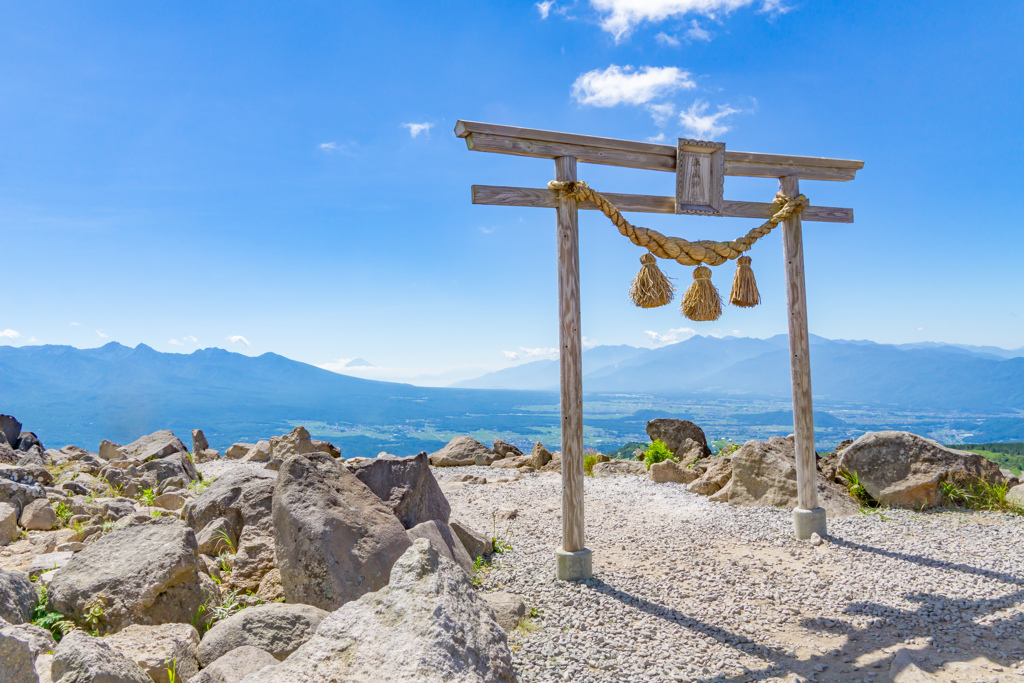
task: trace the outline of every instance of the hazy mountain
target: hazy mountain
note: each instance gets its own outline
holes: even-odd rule
[[[557,360],[539,360],[489,373],[477,378],[456,382],[449,386],[459,388],[498,389],[541,390],[559,390],[559,368]],[[582,353],[584,374],[619,364],[639,355],[646,353],[648,349],[639,348],[626,345],[609,345],[594,347]]]
[[[361,358],[356,358],[347,362],[344,367],[349,368],[366,367],[370,368],[375,366],[367,361]]]

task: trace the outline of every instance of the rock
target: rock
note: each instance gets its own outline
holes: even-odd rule
[[[447,524],[450,514],[450,506],[433,475],[430,470],[427,453],[423,452],[417,455],[403,458],[390,455],[379,456],[354,465],[348,465],[348,469],[388,506],[407,530],[430,520],[437,520]]]
[[[9,465],[0,465],[0,478],[18,483],[29,485],[49,486],[54,482],[54,478],[44,467],[36,465],[13,466]]]
[[[192,453],[195,454],[201,451],[209,449],[209,444],[207,439],[201,429],[193,429],[191,432],[193,443]]]
[[[407,532],[411,541],[423,538],[427,539],[440,553],[460,566],[467,574],[471,574],[473,570],[473,560],[458,537],[447,524],[436,520],[430,520],[414,527]]]
[[[74,553],[83,550],[87,547],[85,543],[72,541],[72,542],[63,543],[56,546],[55,552],[69,552]]]
[[[18,440],[22,430],[22,425],[15,417],[8,415],[0,415],[0,433],[2,441],[8,444],[13,448],[16,447]]]
[[[18,514],[16,508],[8,503],[0,503],[0,547],[5,546],[17,539],[21,533],[17,525]]]
[[[687,439],[691,439],[700,445],[704,457],[711,456],[711,451],[707,444],[707,439],[702,429],[692,421],[666,418],[658,418],[647,423],[646,428],[647,433],[651,440],[660,440],[665,443],[669,450],[678,457],[685,451],[683,447]]]
[[[526,616],[526,603],[518,596],[504,592],[490,592],[481,594],[484,600],[492,609],[499,625],[507,632],[515,630]]]
[[[283,602],[285,597],[279,569],[275,568],[266,573],[260,583],[257,593],[257,597],[267,603]]]
[[[693,480],[687,487],[688,491],[702,495],[712,495],[721,489],[729,482],[733,475],[732,458],[727,456],[710,460],[707,470],[697,479]]]
[[[521,455],[519,456],[512,456],[496,460],[490,464],[491,467],[501,469],[517,469],[521,467],[530,465],[532,459],[532,455]]]
[[[1016,485],[1008,491],[1006,495],[1006,499],[1007,503],[1018,508],[1019,509],[1024,510],[1024,484]]]
[[[676,462],[671,460],[666,460],[659,463],[653,463],[648,471],[648,475],[651,480],[658,483],[664,483],[668,482],[688,484],[692,482],[698,478],[698,472],[692,469],[687,469]]]
[[[37,590],[32,584],[25,573],[0,569],[0,619],[12,624],[20,624],[30,622],[32,614],[38,602]]]
[[[20,466],[38,466],[43,467],[48,464],[45,453],[36,449],[33,449],[22,456],[17,463]]]
[[[272,448],[271,441],[261,440],[251,448],[247,454],[241,459],[246,462],[266,462],[271,460],[271,454]]]
[[[218,450],[210,449],[204,449],[192,454],[196,463],[203,463],[217,461],[220,457],[220,453]]]
[[[546,449],[542,443],[538,441],[534,445],[528,464],[538,470],[551,461],[552,457],[551,453]]]
[[[21,431],[19,434],[15,449],[24,452],[36,451],[40,453],[44,452],[45,448],[34,432]],[[11,443],[12,447],[15,444]]]
[[[122,447],[108,440],[105,439],[100,442],[98,450],[98,457],[103,460],[108,461],[120,460],[125,458]]]
[[[894,431],[883,431],[864,434],[843,451],[839,463],[839,470],[856,473],[862,486],[881,505],[919,509],[934,507],[943,502],[942,483],[953,482],[969,485],[980,480],[992,483],[1001,483],[1003,478],[998,465],[978,454],[947,448],[929,439],[906,432]]]
[[[508,521],[517,517],[519,513],[518,508],[503,508],[498,509],[495,513],[495,518],[499,521]]]
[[[521,450],[515,446],[499,439],[495,439],[493,447],[493,451],[502,458],[522,456],[523,454]]]
[[[234,649],[244,646],[253,646],[270,654],[278,661],[282,661],[312,637],[320,623],[329,615],[327,611],[305,604],[278,604],[257,605],[243,610],[225,620],[216,623],[203,638],[198,651],[199,662],[205,667]]]
[[[176,681],[186,681],[199,672],[197,654],[200,638],[196,629],[189,624],[164,624],[155,626],[131,625],[115,634],[106,637],[103,641],[112,649],[134,662],[156,683],[169,683],[168,669],[173,661]]]
[[[749,441],[731,455],[733,477],[727,500],[731,505],[750,506],[774,506],[794,509],[798,503],[796,477],[795,446],[792,438],[771,437],[767,442]],[[826,509],[827,515],[832,518],[858,514],[859,506],[843,487],[818,475],[818,490],[819,504]]]
[[[491,465],[494,461],[499,459],[498,455],[479,442],[467,436],[461,436],[453,439],[439,451],[429,455],[429,461],[432,466],[442,467],[446,466]]]
[[[217,518],[211,521],[196,534],[198,551],[203,554],[214,557],[225,551],[229,551],[236,541],[232,536],[232,527],[225,518]]]
[[[325,452],[336,458],[341,458],[341,452],[339,448],[329,442],[321,440],[314,440],[311,441],[312,447],[312,452]]]
[[[54,650],[51,673],[55,683],[153,683],[153,679],[137,664],[124,655],[114,650],[102,639],[90,636],[83,631],[76,630],[63,637]]]
[[[4,464],[17,465],[23,456],[20,452],[15,451],[10,445],[0,440],[0,464]]]
[[[456,681],[460,683],[510,683],[515,680],[506,635],[494,618],[491,609],[475,591],[467,575],[441,554],[425,539],[420,539],[394,564],[389,585],[347,604],[324,619],[314,636],[283,663],[247,677],[245,683],[291,683],[298,681],[414,681],[421,683]]]
[[[71,560],[74,554],[71,552],[52,552],[36,555],[31,561],[26,571],[28,577],[31,581],[45,572],[56,569],[60,569],[66,566]]]
[[[375,494],[342,464],[326,453],[291,456],[282,465],[273,494],[273,518],[277,559],[285,595],[289,602],[309,604],[326,609],[335,609],[349,601],[386,585],[393,564],[411,544],[403,526]]]
[[[643,462],[622,460],[614,460],[609,462],[595,463],[591,470],[594,476],[607,476],[619,474],[641,475],[642,476],[647,474],[647,470]]]
[[[186,500],[182,495],[172,492],[161,494],[154,499],[154,506],[168,510],[177,510],[182,508],[186,501]]]
[[[49,604],[52,609],[81,621],[91,602],[98,601],[104,604],[99,626],[101,632],[116,632],[132,624],[152,625],[176,622],[190,623],[197,617],[200,605],[218,602],[216,587],[201,569],[194,532],[179,520],[161,516],[138,525],[121,528],[106,534],[75,555],[53,578],[49,591]]]
[[[246,456],[256,444],[240,442],[241,443],[235,443],[225,451],[225,457],[231,459],[240,459]]]
[[[482,556],[492,554],[493,550],[493,544],[491,539],[473,530],[456,520],[451,520],[450,526],[471,558],[475,559]]]
[[[160,458],[165,458],[176,453],[188,454],[188,448],[169,430],[161,430],[142,437],[119,449],[126,457],[135,459],[144,462]]]
[[[302,455],[314,452],[314,450],[309,433],[303,426],[296,426],[289,434],[271,438],[270,443],[270,457],[285,459],[295,455]]]
[[[43,628],[28,624],[13,625],[0,620],[0,679],[7,683],[37,683],[39,679],[36,673],[35,661],[38,656],[53,649],[56,644],[51,634]]]
[[[556,452],[552,454],[552,460],[539,471],[544,472],[561,473],[561,461],[560,452]]]
[[[272,531],[264,526],[254,525],[246,525],[243,529],[238,544],[230,580],[230,585],[240,589],[244,592],[257,591],[265,575],[276,567],[275,539]]]
[[[258,672],[264,667],[277,665],[279,661],[267,652],[255,647],[246,645],[234,649],[223,655],[201,671],[198,675],[188,681],[188,683],[237,683],[249,674]]]
[[[280,468],[284,461],[279,458],[273,458],[267,462],[264,468],[269,471],[274,471],[276,472],[280,470]]]
[[[927,673],[917,666],[911,650],[904,648],[900,648],[893,657],[889,669],[889,676],[893,683],[937,683],[941,680],[937,676]],[[1003,680],[994,678],[990,680]]]
[[[197,534],[203,553],[216,554],[220,548],[211,553],[210,543],[221,545],[214,535],[225,524],[232,544],[237,545],[244,526],[251,525],[271,529],[272,503],[277,474],[262,470],[240,469],[218,477],[205,491],[182,508],[182,518]],[[224,520],[213,527],[208,526],[216,520]]]

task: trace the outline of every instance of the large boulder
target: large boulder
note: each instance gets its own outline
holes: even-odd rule
[[[523,455],[522,451],[517,447],[500,439],[495,439],[493,446],[493,451],[502,458],[509,457],[515,457]]]
[[[193,443],[193,448],[192,450],[193,454],[209,449],[209,444],[202,429],[193,429],[191,432]]]
[[[59,525],[60,521],[48,499],[36,499],[24,507],[20,517],[20,526],[26,530],[45,531],[49,531]]]
[[[908,432],[892,431],[866,433],[842,451],[838,465],[840,471],[855,473],[868,494],[882,505],[919,509],[934,507],[943,502],[943,484],[947,482],[970,486],[975,482],[1001,483],[1005,480],[997,464],[978,454],[947,448],[934,441]]]
[[[0,441],[10,445],[12,448],[16,448],[18,440],[22,430],[22,425],[17,419],[10,415],[0,415]]]
[[[20,624],[30,622],[32,614],[38,602],[37,590],[25,573],[0,569],[0,618],[11,624]]]
[[[657,483],[666,483],[670,482],[675,483],[689,484],[698,478],[699,472],[692,468],[687,468],[672,460],[666,460],[659,463],[653,463],[648,471],[648,475],[651,480]]]
[[[529,458],[528,464],[538,470],[548,464],[552,460],[552,455],[544,445],[539,441],[534,444],[533,449]]]
[[[239,442],[240,443],[235,443],[225,451],[225,457],[229,459],[241,459],[245,457],[256,444],[251,443]]]
[[[21,533],[17,526],[18,512],[14,506],[4,502],[0,502],[0,547],[7,545],[18,538]]]
[[[1007,503],[1016,508],[1024,511],[1024,484],[1020,484],[1015,486],[1008,491],[1006,498]]]
[[[294,455],[300,455],[315,452],[309,432],[302,426],[296,426],[289,434],[270,438],[270,444],[269,459],[279,458],[283,460]]]
[[[170,683],[169,669],[173,668],[176,682],[186,681],[198,673],[199,668],[197,654],[200,638],[196,629],[191,624],[164,624],[155,626],[131,625],[117,633],[104,638],[104,642],[114,650],[139,665],[152,679],[156,683]]]
[[[450,523],[450,527],[462,543],[471,558],[475,559],[482,556],[492,554],[493,550],[493,543],[492,539],[468,527],[457,520],[452,519]]]
[[[689,483],[687,487],[688,491],[702,495],[712,495],[727,485],[733,475],[732,459],[728,457],[712,458],[700,477]]]
[[[793,438],[772,437],[767,442],[749,441],[731,455],[732,475],[726,500],[732,505],[747,506],[772,506],[796,509],[798,502],[796,473],[795,446]],[[840,517],[859,513],[859,506],[843,487],[816,473],[819,505],[825,509],[829,517]]]
[[[497,454],[479,442],[467,436],[460,436],[453,439],[442,449],[429,455],[429,461],[432,466],[440,467],[445,466],[490,465],[500,458]]]
[[[233,564],[229,585],[244,592],[257,592],[265,575],[276,568],[276,554],[274,533],[268,527],[260,525],[245,525],[239,538]]]
[[[272,655],[278,661],[282,661],[290,655],[313,636],[317,628],[329,612],[309,605],[276,603],[259,605],[245,609],[213,626],[203,638],[199,646],[198,658],[204,668],[234,649],[244,646],[256,647]]]
[[[105,439],[100,442],[98,449],[98,457],[103,460],[108,461],[116,461],[124,459],[126,457],[124,452],[122,451],[122,447],[117,444],[106,439]]]
[[[250,449],[241,459],[245,462],[268,462],[271,458],[271,454],[272,448],[271,441],[261,440]]]
[[[428,520],[437,520],[447,524],[450,514],[450,506],[430,469],[427,453],[423,452],[417,455],[404,458],[386,454],[348,466],[349,470],[384,502],[408,530]]]
[[[476,592],[466,574],[431,546],[427,539],[420,539],[394,564],[389,585],[347,604],[327,617],[320,625],[315,636],[282,663],[247,677],[244,683],[275,683],[347,681],[415,681],[422,683],[457,681],[461,683],[510,683],[515,680],[506,634],[494,618],[491,609]]]
[[[203,616],[199,608],[205,604],[217,604],[217,587],[202,570],[194,532],[181,521],[165,517],[158,517],[142,524],[121,528],[103,536],[78,553],[59,571],[55,573],[49,588],[49,604],[52,609],[82,622],[90,607],[98,603],[103,606],[98,628],[103,632],[116,632],[132,624],[190,623]]]
[[[217,533],[221,528],[225,528],[232,544],[237,548],[244,526],[254,526],[269,530],[272,526],[272,502],[277,473],[263,470],[241,469],[220,476],[202,493],[183,507],[182,518],[196,533],[202,543],[206,535],[215,547],[202,550],[214,556],[223,548]],[[207,535],[204,530],[212,524],[211,533]]]
[[[425,538],[445,557],[459,565],[467,574],[471,574],[473,570],[473,560],[459,538],[447,524],[436,520],[430,520],[414,527],[408,531],[409,538],[414,542],[418,539]]]
[[[76,630],[65,636],[54,650],[51,672],[54,683],[153,683],[153,679],[136,663],[124,655],[116,651],[102,639],[93,637],[80,630]]]
[[[12,625],[0,619],[0,679],[6,683],[38,683],[39,679],[36,673],[35,661],[38,656],[54,649],[56,644],[51,634],[43,628],[28,624]]]
[[[234,649],[218,658],[186,683],[237,683],[250,674],[258,672],[264,667],[277,665],[278,660],[268,653],[258,648],[246,645]]]
[[[658,418],[647,423],[646,430],[652,441],[657,440],[664,442],[673,455],[681,456],[685,449],[685,443],[687,439],[691,439],[700,445],[705,457],[710,456],[712,452],[708,446],[706,437],[702,429],[692,421],[667,418]]]
[[[325,452],[293,456],[282,463],[273,497],[273,517],[277,559],[287,602],[309,604],[326,609],[334,609],[366,593],[380,589],[386,584],[393,564],[411,544],[402,523],[376,495],[341,463]]]
[[[187,447],[169,430],[161,430],[142,437],[135,441],[118,449],[127,457],[135,459],[143,462],[168,456],[177,453],[188,453]]]

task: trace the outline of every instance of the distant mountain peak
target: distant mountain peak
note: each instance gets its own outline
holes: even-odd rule
[[[365,360],[361,358],[356,358],[343,365],[347,368],[366,367],[375,367],[374,365]]]

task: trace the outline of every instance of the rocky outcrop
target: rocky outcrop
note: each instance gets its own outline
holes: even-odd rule
[[[271,454],[272,448],[271,441],[261,440],[250,449],[241,459],[245,462],[267,462],[271,460]]]
[[[100,442],[98,450],[98,457],[103,460],[108,461],[115,461],[123,459],[126,457],[119,445],[108,440],[105,439]]]
[[[292,456],[306,454],[314,452],[312,441],[309,432],[302,426],[296,426],[289,434],[271,438],[269,455],[269,459],[286,459]]]
[[[251,646],[267,652],[275,658],[275,662],[282,661],[313,636],[317,628],[329,612],[309,605],[299,604],[265,604],[248,608],[214,625],[203,638],[198,651],[199,662],[205,667],[235,649],[244,646]]]
[[[189,624],[164,624],[156,626],[131,625],[115,634],[105,637],[104,641],[112,649],[134,662],[157,683],[170,683],[169,669],[173,668],[176,681],[186,681],[198,673],[199,668],[197,654],[200,638],[195,628]]]
[[[256,444],[240,442],[239,443],[235,443],[225,451],[225,457],[231,459],[241,459],[245,457]]]
[[[273,530],[263,525],[245,525],[239,538],[233,564],[229,585],[245,592],[258,592],[262,580],[268,573],[276,568],[276,551]]]
[[[18,512],[16,508],[8,503],[0,503],[0,547],[7,545],[20,536],[20,531],[17,526]]]
[[[127,657],[111,648],[103,639],[93,637],[82,631],[76,630],[65,636],[54,650],[51,672],[53,683],[153,683],[153,679],[137,664]]]
[[[90,607],[97,604],[103,606],[98,628],[103,632],[116,632],[132,624],[189,623],[198,616],[200,605],[218,603],[216,587],[201,569],[194,531],[178,520],[160,517],[139,525],[125,527],[104,535],[72,558],[52,579],[49,590],[49,606],[81,623]]]
[[[841,452],[838,466],[840,471],[855,473],[867,493],[882,505],[920,509],[933,507],[944,503],[942,485],[947,482],[969,486],[975,482],[1002,483],[1004,479],[998,465],[978,454],[947,448],[932,440],[906,432],[883,431],[865,434]]]
[[[222,549],[224,543],[218,533],[222,528],[226,530],[232,544],[237,548],[244,526],[257,526],[268,530],[272,528],[272,502],[277,473],[260,470],[242,469],[220,476],[202,493],[183,507],[182,518],[195,532],[204,546],[202,552],[216,556]]]
[[[500,439],[495,439],[492,450],[501,458],[514,457],[523,455],[522,451],[519,448]]]
[[[467,436],[461,436],[453,439],[442,449],[429,455],[429,461],[432,466],[439,467],[477,465],[490,465],[499,458],[498,454],[488,448],[479,442]]]
[[[0,441],[11,446],[12,448],[16,448],[19,437],[22,430],[22,424],[17,419],[10,415],[0,415]]]
[[[193,443],[192,453],[197,453],[201,451],[209,449],[209,444],[202,429],[193,429],[191,432]]]
[[[459,565],[467,574],[471,574],[473,570],[473,560],[458,537],[448,525],[437,520],[430,520],[414,527],[408,531],[409,538],[413,541],[422,538],[426,539],[445,557]]]
[[[535,443],[529,458],[528,464],[538,471],[552,460],[552,455],[540,441]]]
[[[237,683],[250,674],[255,673],[266,667],[278,664],[278,660],[268,653],[258,648],[250,646],[243,646],[234,649],[223,655],[201,671],[198,675],[188,680],[188,683]]]
[[[685,443],[687,439],[691,439],[701,446],[703,457],[711,456],[711,451],[708,446],[706,437],[702,429],[693,422],[686,420],[663,418],[658,418],[647,423],[646,430],[652,441],[657,440],[664,442],[673,455],[680,457],[685,451]]]
[[[11,624],[20,624],[29,622],[38,600],[36,587],[30,582],[25,573],[0,569],[0,618]]]
[[[389,586],[345,605],[322,621],[315,636],[281,664],[246,677],[245,683],[292,683],[296,681],[416,681],[420,683],[455,681],[462,683],[510,683],[515,680],[506,634],[495,620],[491,610],[473,588],[468,577],[459,567],[442,556],[424,539],[420,539],[395,563]]]
[[[713,458],[708,461],[707,467],[699,477],[691,482],[687,487],[690,492],[705,495],[711,495],[724,488],[733,476],[732,458],[728,457],[720,458]]]
[[[0,679],[7,683],[39,683],[35,668],[35,661],[38,656],[55,648],[55,641],[47,630],[28,624],[14,625],[0,620]]]
[[[273,496],[273,518],[277,559],[284,591],[288,602],[309,604],[326,609],[334,609],[368,592],[375,591],[386,585],[393,564],[410,545],[405,528],[375,494],[342,464],[328,454],[312,453],[291,457],[282,464]]]
[[[130,444],[120,447],[120,451],[125,457],[144,462],[155,459],[162,458],[178,453],[188,453],[187,447],[169,430],[161,430],[142,437]]]
[[[438,520],[447,524],[450,514],[450,506],[429,468],[427,453],[423,452],[417,455],[403,458],[385,454],[347,467],[350,471],[388,506],[407,530],[427,521]]]

